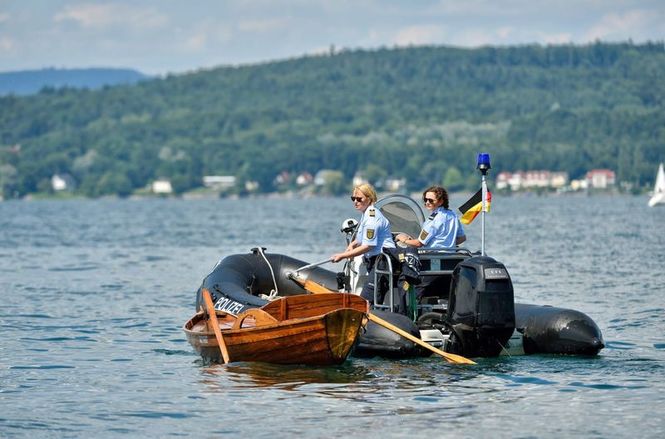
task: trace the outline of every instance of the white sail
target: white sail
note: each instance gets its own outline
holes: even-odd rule
[[[654,188],[653,194],[648,204],[650,208],[659,204],[665,204],[665,172],[664,167],[662,162],[659,167]]]

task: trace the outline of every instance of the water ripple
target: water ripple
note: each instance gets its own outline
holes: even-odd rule
[[[608,346],[593,358],[541,355],[480,359],[474,367],[457,367],[433,357],[398,361],[353,358],[341,365],[329,367],[284,366],[253,363],[205,364],[188,344],[180,326],[194,312],[195,290],[219,258],[260,246],[308,261],[316,261],[344,248],[338,221],[358,215],[345,198],[210,200],[86,200],[0,203],[0,301],[0,401],[0,437],[96,437],[243,436],[261,439],[280,437],[318,438],[340,436],[387,439],[422,434],[458,437],[665,437],[660,408],[665,402],[665,359],[662,261],[665,257],[665,216],[647,208],[641,197],[506,197],[499,194],[487,219],[488,253],[508,266],[518,300],[581,310],[596,320]],[[472,250],[480,244],[480,225],[476,222],[465,228]],[[467,198],[451,193],[451,206],[459,206]],[[625,228],[639,216],[640,227]]]
[[[15,366],[9,366],[9,369],[24,370],[45,370],[66,369],[74,369],[74,366],[66,365],[17,365]]]
[[[98,269],[101,266],[97,265],[84,265],[82,266],[72,266],[56,267],[52,267],[48,268],[48,271],[59,272],[66,272],[71,271],[75,272],[80,271],[86,271]]]

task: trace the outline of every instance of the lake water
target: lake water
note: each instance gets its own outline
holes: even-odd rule
[[[193,314],[196,288],[219,258],[258,246],[314,263],[345,247],[339,228],[343,219],[357,216],[348,198],[213,200],[179,200],[175,199],[2,202],[0,211],[0,437],[239,437],[265,438],[392,437],[654,437],[665,437],[665,209],[647,207],[646,197],[612,196],[495,197],[486,222],[486,252],[506,265],[512,277],[517,301],[575,308],[591,316],[602,330],[607,347],[594,358],[539,355],[482,359],[473,367],[451,366],[437,357],[396,361],[352,358],[339,367],[288,367],[259,364],[204,365],[187,342],[180,326]],[[471,250],[480,249],[480,217],[466,228]],[[466,196],[452,196],[451,206],[460,206]]]

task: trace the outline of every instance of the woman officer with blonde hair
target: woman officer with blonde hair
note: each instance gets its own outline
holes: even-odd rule
[[[334,254],[331,258],[331,262],[338,262],[343,259],[350,259],[362,255],[367,265],[368,279],[361,292],[361,296],[370,302],[374,303],[374,272],[376,259],[383,249],[394,249],[396,246],[392,236],[389,222],[374,204],[377,200],[377,195],[375,189],[368,182],[354,187],[351,198],[355,209],[363,213],[357,230],[356,237],[347,247],[344,252]],[[382,290],[381,295],[386,293]]]

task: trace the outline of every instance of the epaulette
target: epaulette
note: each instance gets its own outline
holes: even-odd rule
[[[432,212],[428,219],[431,220],[432,220],[437,216],[438,212],[439,211],[436,211]]]
[[[374,208],[370,208],[369,211],[369,216],[374,218],[376,213]]]

